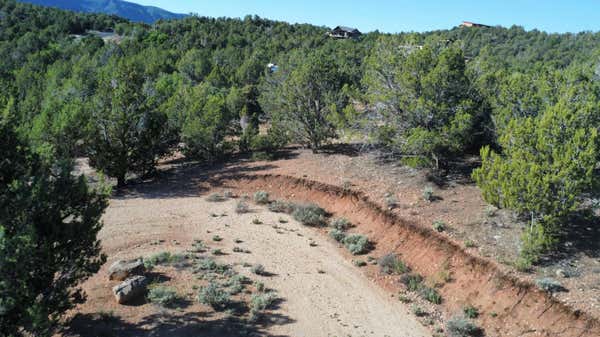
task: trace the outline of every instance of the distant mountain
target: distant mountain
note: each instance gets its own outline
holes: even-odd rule
[[[102,13],[116,15],[133,21],[140,22],[152,23],[160,19],[176,19],[185,17],[187,15],[172,13],[157,7],[149,6],[145,6],[121,0],[20,0],[18,1],[39,5],[59,8],[78,12],[95,13]]]

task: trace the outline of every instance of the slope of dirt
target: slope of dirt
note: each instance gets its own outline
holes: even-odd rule
[[[444,299],[444,310],[448,318],[459,312],[465,305],[477,306],[481,314],[478,323],[484,327],[487,336],[600,336],[600,326],[595,319],[563,304],[530,284],[503,273],[494,263],[474,256],[466,252],[458,245],[429,229],[414,225],[391,213],[383,210],[362,193],[353,193],[338,187],[292,177],[273,175],[234,175],[211,178],[213,185],[239,188],[246,191],[266,190],[283,198],[318,203],[329,211],[349,218],[357,227],[357,231],[367,234],[375,243],[374,256],[382,256],[391,252],[397,253],[416,271],[433,281],[440,272],[448,269],[452,276],[451,281],[440,285],[439,289]],[[398,281],[372,274],[379,284],[393,291],[399,290]]]
[[[361,153],[351,146],[341,144],[329,150],[315,155],[308,150],[290,149],[281,159],[267,162],[245,162],[235,161],[224,168],[234,174],[247,173],[281,174],[337,186],[348,186],[355,190],[363,192],[372,201],[385,207],[388,195],[397,201],[392,213],[412,224],[430,229],[434,221],[444,221],[447,230],[442,234],[461,244],[464,248],[472,253],[498,262],[498,268],[521,279],[533,282],[537,279],[545,277],[555,278],[567,291],[555,293],[554,297],[567,305],[600,319],[600,226],[596,226],[598,218],[576,226],[570,223],[570,230],[552,258],[544,258],[542,265],[536,267],[532,273],[518,273],[512,266],[521,248],[521,235],[525,225],[511,212],[492,208],[484,201],[478,188],[469,178],[468,168],[476,164],[468,161],[464,162],[462,171],[452,171],[441,181],[432,178],[427,170],[417,170],[402,166],[395,161],[385,162],[373,152]],[[423,199],[423,189],[428,186],[433,188],[434,202],[428,202]],[[474,243],[475,247],[466,247],[466,242]]]
[[[350,261],[344,258],[336,244],[313,229],[301,225],[288,216],[273,213],[251,204],[251,212],[244,214],[234,212],[236,200],[214,203],[206,202],[207,191],[181,186],[194,183],[187,179],[179,179],[176,183],[147,185],[141,194],[125,193],[112,199],[104,218],[105,225],[100,234],[104,251],[108,256],[108,261],[99,273],[82,285],[89,299],[73,311],[70,327],[64,332],[65,336],[322,336],[430,336],[429,332],[412,315],[406,307],[364,276]],[[133,305],[117,305],[112,297],[111,288],[115,283],[108,281],[106,272],[109,265],[117,259],[132,258],[164,251],[187,252],[196,240],[202,240],[208,247],[207,255],[214,249],[219,249],[225,254],[213,257],[220,262],[233,264],[238,272],[278,292],[281,302],[257,324],[242,322],[225,313],[218,313],[196,301],[197,287],[201,281],[186,269],[156,268],[153,272],[163,285],[175,288],[185,298],[184,305],[175,309],[166,309],[144,302]],[[261,276],[252,274],[248,265],[263,264],[268,274]],[[233,252],[234,247],[242,248],[246,253]],[[215,235],[222,237],[221,241],[213,241]]]

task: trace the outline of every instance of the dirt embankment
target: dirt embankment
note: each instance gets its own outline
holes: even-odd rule
[[[355,230],[369,236],[376,246],[372,254],[378,257],[394,251],[414,270],[430,280],[436,279],[443,270],[451,272],[451,281],[443,284],[438,288],[444,299],[443,309],[447,318],[459,313],[465,305],[472,305],[478,308],[481,314],[478,322],[485,330],[486,336],[528,336],[595,337],[600,336],[600,323],[590,316],[569,307],[533,285],[501,272],[495,263],[468,253],[458,244],[432,230],[412,224],[384,209],[360,192],[345,190],[339,187],[282,175],[257,174],[234,177],[213,177],[211,185],[238,189],[249,193],[260,189],[268,191],[274,196],[291,200],[315,202],[334,214],[344,216],[357,226]],[[396,291],[400,288],[398,280],[371,272],[370,276],[389,291]]]

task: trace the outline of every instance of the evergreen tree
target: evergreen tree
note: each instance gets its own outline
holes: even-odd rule
[[[12,128],[14,118],[6,114],[0,120],[0,201],[0,326],[2,336],[49,336],[58,318],[84,297],[77,285],[98,270],[106,259],[100,253],[100,244],[96,236],[101,227],[100,217],[107,205],[106,191],[93,191],[87,185],[83,176],[75,177],[71,174],[72,168],[68,163],[56,162],[51,165],[46,164],[22,142]]]
[[[413,164],[439,167],[442,159],[465,150],[473,141],[474,116],[480,112],[480,100],[466,73],[465,60],[463,53],[459,48],[452,46],[445,48],[438,52],[431,46],[401,45],[402,41],[382,36],[367,61],[365,76],[363,81],[367,89],[366,96],[370,109],[375,114],[368,114],[370,128],[379,141],[404,157],[405,161]]]
[[[343,78],[330,55],[318,52],[314,52],[307,55],[298,54],[288,65],[289,68],[276,73],[263,88],[263,94],[259,101],[264,110],[268,113],[273,122],[284,128],[292,135],[293,139],[309,146],[313,151],[317,151],[326,140],[336,136],[335,129],[332,123],[332,117],[338,110],[342,110],[347,105],[347,98],[342,89],[344,85]]]
[[[102,73],[94,109],[90,121],[89,147],[88,151],[91,164],[108,175],[117,178],[119,187],[126,183],[126,175],[130,172],[136,173],[143,176],[152,173],[158,159],[169,152],[177,138],[169,125],[166,113],[159,108],[159,102],[153,99],[156,93],[153,83],[144,76],[143,69],[139,63],[119,59],[114,66],[114,70],[108,70]]]
[[[497,206],[514,210],[530,219],[531,226],[525,237],[525,245],[522,255],[529,262],[534,262],[541,252],[549,247],[557,230],[566,216],[578,209],[584,192],[591,191],[594,179],[594,170],[597,160],[597,129],[587,124],[585,114],[570,108],[567,102],[561,101],[537,117],[526,117],[512,119],[498,141],[502,147],[502,153],[496,153],[486,146],[481,150],[482,166],[473,172],[473,178],[481,189],[485,200]]]

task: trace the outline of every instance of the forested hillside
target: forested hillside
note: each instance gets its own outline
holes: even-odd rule
[[[144,6],[131,2],[119,0],[81,0],[77,1],[67,0],[20,0],[23,2],[69,10],[86,13],[98,13],[119,16],[135,22],[143,22],[151,24],[161,19],[177,19],[182,18],[186,15],[180,14],[172,13],[157,7],[149,6]]]
[[[0,109],[2,113],[2,149],[19,147],[23,170],[0,178],[2,193],[0,200],[0,258],[11,260],[0,264],[1,273],[19,269],[10,249],[27,237],[44,240],[35,230],[7,220],[15,214],[4,212],[10,200],[22,192],[13,181],[27,181],[29,164],[50,177],[59,166],[68,173],[71,158],[87,156],[94,167],[124,186],[130,177],[151,177],[159,158],[180,149],[187,157],[211,164],[239,151],[266,159],[287,143],[300,143],[316,151],[342,133],[378,147],[408,165],[444,170],[457,158],[481,152],[482,164],[472,175],[488,201],[500,207],[511,208],[530,220],[531,228],[524,233],[521,267],[527,269],[552,243],[565,218],[593,203],[581,203],[592,195],[597,178],[599,110],[600,33],[552,34],[518,28],[460,28],[424,33],[396,34],[368,33],[356,40],[329,39],[326,27],[284,23],[251,16],[241,19],[193,17],[147,25],[105,15],[83,14],[0,0]],[[46,319],[70,306],[63,292],[52,293],[42,305],[38,297],[41,289],[73,285],[73,273],[64,269],[66,284],[47,277],[34,281],[39,291],[15,294],[16,285],[0,282],[0,292],[13,300],[0,302],[2,323],[35,331],[46,331]],[[95,203],[85,218],[92,230],[103,201],[72,182],[80,197]],[[98,250],[88,249],[89,261],[76,260],[82,277],[97,267]],[[112,43],[86,31],[114,31],[120,38]],[[73,247],[47,244],[46,249],[69,249]],[[267,133],[258,133],[260,123],[270,126]],[[46,264],[58,268],[58,261]]]

